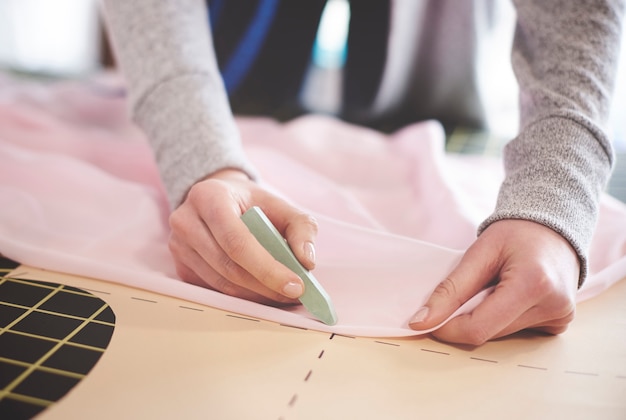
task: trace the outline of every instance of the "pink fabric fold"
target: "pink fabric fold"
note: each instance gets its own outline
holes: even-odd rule
[[[102,279],[177,297],[218,308],[295,326],[350,335],[389,337],[421,334],[408,328],[408,320],[451,269],[475,238],[476,227],[492,210],[503,172],[497,159],[444,154],[443,131],[436,121],[412,125],[389,136],[327,117],[307,116],[282,125],[267,119],[237,119],[246,150],[259,171],[264,185],[314,214],[319,221],[316,278],[326,287],[336,307],[339,323],[329,327],[312,318],[302,307],[283,309],[256,304],[185,283],[177,279],[167,247],[167,205],[150,149],[143,135],[125,118],[125,102],[115,84],[69,83],[48,86],[0,81],[0,252],[23,263],[47,269]],[[626,276],[626,205],[605,195],[590,255],[590,277],[578,294],[579,301],[591,298]],[[465,304],[456,314],[470,312],[487,294],[486,290]]]

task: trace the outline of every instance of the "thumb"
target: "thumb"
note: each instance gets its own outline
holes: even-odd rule
[[[459,263],[454,269],[434,290],[427,301],[413,316],[409,321],[410,328],[416,330],[425,330],[435,327],[444,321],[462,305],[496,278],[499,271],[497,261],[492,258],[485,259],[486,251],[481,245],[481,241],[477,241],[466,252]]]

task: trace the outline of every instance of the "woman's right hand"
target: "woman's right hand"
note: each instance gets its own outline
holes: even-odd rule
[[[285,238],[295,255],[304,267],[310,270],[314,268],[315,262],[314,242],[317,231],[317,224],[314,218],[261,187],[242,172],[234,169],[224,169],[194,184],[183,202],[170,216],[170,231],[169,248],[175,262],[177,273],[184,281],[216,290],[225,294],[265,304],[293,304],[304,291],[302,280],[288,268],[273,258],[257,241],[239,217],[252,206],[259,206]]]

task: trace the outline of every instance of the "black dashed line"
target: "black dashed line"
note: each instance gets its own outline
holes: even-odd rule
[[[541,367],[528,365],[518,364],[520,365],[516,365],[519,367],[532,369],[539,370],[547,371],[548,369],[544,367]]]
[[[195,311],[201,312],[205,311],[203,309],[190,307],[179,305],[179,308]]]
[[[341,337],[353,339],[356,337],[352,336],[349,336],[340,334],[332,333],[330,337],[328,338],[331,340],[336,336]]]
[[[135,297],[131,297],[131,299],[141,301],[152,303],[157,303],[157,301],[146,299]]]
[[[297,394],[294,394],[290,400],[288,404],[289,407],[293,407],[293,406],[295,403],[297,399]]]
[[[570,374],[580,375],[587,376],[600,376],[596,373],[589,372],[571,371],[567,370],[563,373]]]
[[[312,374],[312,370],[309,370],[309,371],[305,377],[304,380],[306,382],[308,381]]]
[[[386,345],[399,347],[400,346],[399,344],[386,342],[374,340],[376,341],[373,342]]]
[[[626,379],[626,375],[617,375],[616,378],[619,379]]]
[[[433,353],[445,355],[449,356],[450,354],[450,353],[439,351],[438,351],[422,348],[419,349],[422,351]]]
[[[260,322],[260,320],[258,319],[251,318],[235,315],[230,314],[226,314],[226,316],[239,319],[256,322]]]
[[[308,330],[307,328],[296,326],[285,324],[279,324],[280,326],[285,327],[297,329],[304,330]]]
[[[470,357],[470,359],[478,361],[480,361],[492,363],[498,363],[498,361],[487,359],[474,357]]]
[[[321,350],[321,351],[318,356],[318,359],[321,359],[324,354],[324,351],[326,350]]]

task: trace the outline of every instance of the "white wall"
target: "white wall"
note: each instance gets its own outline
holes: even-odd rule
[[[98,25],[98,13],[97,0],[0,0],[0,67],[29,72],[44,73],[55,75],[76,75],[92,71],[98,67],[100,51],[100,35]]]

